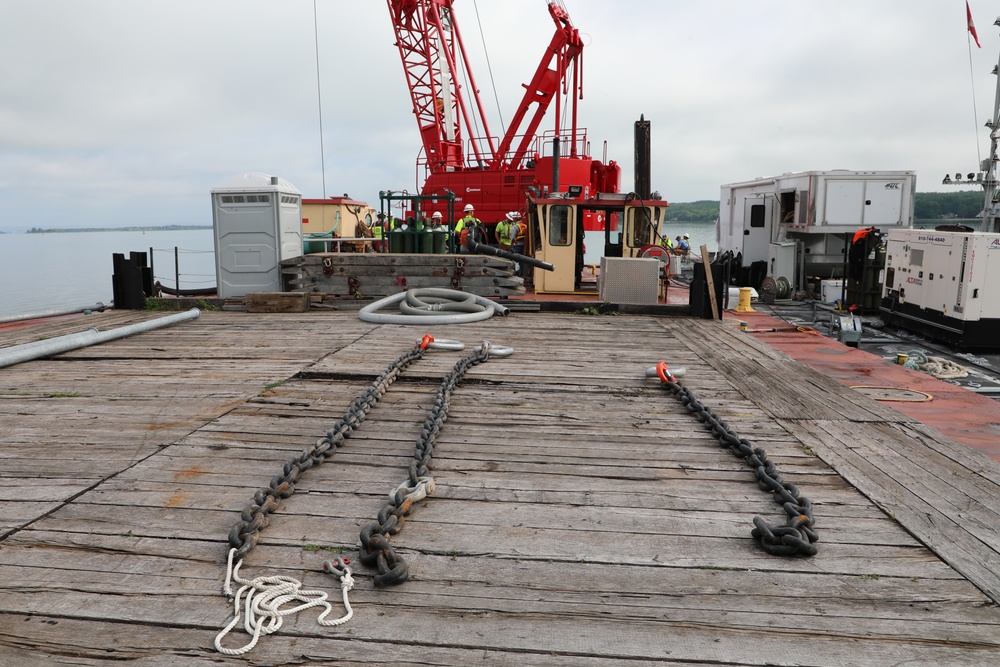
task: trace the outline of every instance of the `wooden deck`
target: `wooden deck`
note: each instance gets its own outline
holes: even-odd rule
[[[450,665],[949,665],[1000,665],[1000,464],[736,331],[733,323],[649,316],[599,317],[529,312],[475,324],[422,328],[362,323],[352,311],[297,314],[204,313],[195,321],[0,370],[0,664],[5,665]],[[354,619],[339,628],[318,627],[314,609],[301,613],[243,657],[222,657],[212,643],[231,616],[231,604],[221,592],[228,531],[257,488],[267,484],[288,457],[314,444],[373,378],[427,331],[438,337],[512,345],[516,355],[474,367],[458,389],[433,457],[437,494],[419,503],[394,543],[410,564],[411,580],[398,587],[374,589],[371,570],[355,562]],[[319,568],[337,550],[356,557],[359,527],[373,519],[389,491],[403,480],[418,430],[440,380],[460,354],[435,351],[406,371],[338,454],[305,474],[246,559],[242,575],[285,574],[339,597],[335,581]],[[769,456],[815,505],[820,554],[809,558],[768,557],[750,538],[753,515],[783,522],[782,509],[756,487],[752,473],[642,371],[662,359],[688,370],[683,383]],[[160,316],[154,313],[113,312],[0,332],[0,346]],[[226,645],[246,642],[240,631]]]

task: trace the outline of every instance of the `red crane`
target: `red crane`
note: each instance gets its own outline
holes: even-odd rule
[[[605,164],[590,157],[586,131],[577,125],[577,104],[583,93],[582,42],[579,32],[572,24],[562,0],[549,0],[548,9],[555,26],[555,31],[504,135],[498,139],[490,131],[454,11],[454,0],[387,0],[423,146],[417,162],[426,177],[420,194],[427,196],[452,191],[460,202],[474,204],[478,217],[491,226],[508,211],[523,209],[529,187],[543,193],[579,188],[582,197],[619,192],[620,168],[613,160]],[[543,118],[553,101],[555,105],[555,127],[540,137],[536,134]],[[564,94],[569,102],[569,127],[560,127]],[[464,76],[467,86],[459,81]]]

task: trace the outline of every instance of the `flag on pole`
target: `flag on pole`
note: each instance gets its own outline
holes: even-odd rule
[[[969,33],[971,34],[977,45],[977,47],[981,48],[976,29],[974,25],[970,7],[968,1],[966,2],[967,12],[967,25]]]

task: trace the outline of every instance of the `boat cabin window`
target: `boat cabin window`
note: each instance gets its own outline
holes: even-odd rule
[[[751,206],[750,215],[750,228],[761,228],[765,227],[765,206],[762,204],[755,204]]]
[[[629,247],[638,248],[650,243],[652,229],[654,224],[653,211],[650,207],[630,207],[626,209],[627,223],[627,232],[626,239]],[[659,209],[656,209],[656,218],[659,218]],[[659,219],[654,221],[658,225]]]
[[[566,246],[571,244],[573,240],[571,232],[571,207],[563,205],[555,205],[550,207],[549,212],[549,237],[548,241],[550,246]]]

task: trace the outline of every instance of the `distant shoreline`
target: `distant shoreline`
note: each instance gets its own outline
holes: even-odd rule
[[[128,232],[143,231],[175,231],[208,229],[212,229],[212,225],[169,225],[165,226],[136,226],[120,227],[78,228],[51,228],[47,229],[39,228],[32,228],[24,233],[31,234],[58,233],[93,232],[105,232],[124,231]]]

